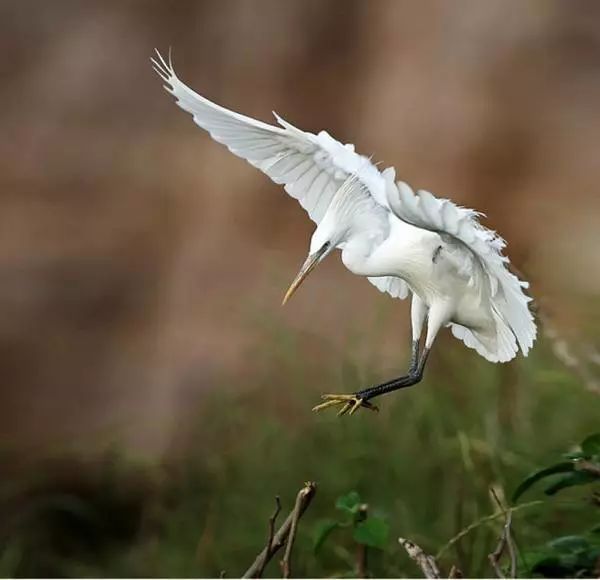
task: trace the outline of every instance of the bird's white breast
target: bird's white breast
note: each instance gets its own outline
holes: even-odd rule
[[[445,301],[453,315],[453,319],[475,326],[482,324],[488,316],[488,309],[481,301],[487,295],[486,280],[483,269],[471,251],[460,243],[454,242],[435,232],[413,226],[391,215],[390,220],[390,235],[370,255],[362,265],[360,274],[371,276],[396,276],[403,279],[414,293],[418,295],[429,308],[435,301]]]
[[[416,293],[425,288],[432,279],[432,257],[440,242],[440,237],[437,233],[413,226],[390,214],[389,219],[390,228],[389,235],[370,255],[368,261],[369,276],[397,276],[403,278]]]

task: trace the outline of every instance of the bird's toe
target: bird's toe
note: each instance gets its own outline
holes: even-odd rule
[[[341,405],[341,409],[337,413],[338,416],[342,416],[346,414],[352,415],[361,407],[377,412],[378,408],[367,400],[360,397],[355,394],[324,394],[321,398],[325,401],[313,407],[313,411],[318,412],[333,406]]]

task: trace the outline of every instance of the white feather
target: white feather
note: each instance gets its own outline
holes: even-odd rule
[[[368,277],[368,280],[378,289],[382,292],[386,292],[394,298],[404,299],[408,297],[409,291],[407,284],[400,278],[392,276],[386,276],[384,277]]]
[[[215,140],[223,144],[234,154],[245,159],[271,177],[276,183],[283,184],[290,195],[296,198],[317,225],[322,218],[336,190],[350,174],[355,174],[379,203],[386,206],[385,187],[381,174],[368,158],[355,153],[353,144],[344,145],[330,136],[325,130],[317,135],[300,130],[274,113],[276,120],[282,127],[273,126],[226,109],[197,94],[177,77],[170,58],[168,64],[157,51],[158,59],[151,59],[156,71],[166,83],[165,87],[176,99],[177,104],[184,110],[192,114],[196,124],[208,131]]]
[[[196,124],[208,131],[212,138],[223,144],[234,154],[245,159],[266,174],[276,183],[284,185],[285,191],[297,200],[317,225],[322,219],[336,192],[349,175],[356,175],[379,205],[387,207],[384,177],[367,157],[355,153],[353,144],[341,144],[325,131],[314,134],[300,130],[273,112],[274,116],[281,127],[273,126],[229,110],[212,102],[195,92],[177,77],[170,56],[168,62],[157,52],[157,59],[151,59],[155,70],[166,84],[164,88],[175,97],[178,105],[184,110],[192,114]],[[408,288],[402,280],[398,279],[391,283],[383,285],[370,280],[377,288],[396,297],[405,298],[408,294]]]
[[[468,253],[457,250],[454,256],[450,255],[459,277],[471,277],[468,284],[474,285],[476,269],[485,273],[491,301],[491,314],[495,327],[494,335],[484,334],[451,322],[453,334],[484,357],[494,362],[508,360],[515,355],[518,347],[526,355],[536,337],[536,327],[528,307],[529,299],[522,290],[528,286],[508,270],[508,258],[502,255],[504,240],[478,222],[478,212],[458,206],[447,199],[438,199],[426,190],[415,193],[405,182],[395,182],[395,170],[389,167],[382,174],[367,157],[355,153],[354,145],[340,143],[325,131],[314,134],[298,129],[274,113],[280,127],[270,125],[223,108],[198,94],[183,83],[176,75],[170,57],[168,64],[157,51],[157,59],[152,59],[155,70],[165,83],[166,90],[175,96],[178,106],[193,115],[194,121],[215,139],[265,173],[300,203],[315,223],[320,223],[342,185],[347,184],[347,195],[370,195],[375,205],[392,212],[402,221],[422,229],[451,236],[467,249]],[[408,284],[398,276],[368,276],[369,281],[380,290],[398,298],[405,298],[409,292]],[[365,187],[353,188],[351,175]],[[474,265],[474,259],[481,265],[480,269]]]
[[[399,218],[421,228],[451,235],[464,244],[480,262],[488,278],[497,333],[496,338],[498,344],[496,352],[482,336],[457,324],[452,325],[453,334],[471,348],[475,348],[479,354],[494,362],[501,362],[512,359],[517,351],[517,344],[526,356],[536,337],[536,326],[528,305],[531,300],[522,290],[527,287],[527,283],[519,280],[508,268],[509,259],[501,253],[506,243],[495,232],[481,225],[478,220],[479,214],[473,210],[458,206],[449,200],[437,198],[427,192],[420,191],[416,195],[406,183],[398,182],[394,188],[388,181],[386,190],[390,207]],[[514,338],[509,340],[507,332]]]

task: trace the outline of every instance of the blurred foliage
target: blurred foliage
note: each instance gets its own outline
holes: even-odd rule
[[[0,541],[4,549],[0,556],[0,576],[62,576],[77,562],[101,566],[114,553],[131,545],[140,529],[144,506],[150,501],[152,474],[110,451],[92,461],[70,456],[50,459],[35,467],[35,478],[25,478],[17,485],[9,486],[5,484],[0,495]]]
[[[528,564],[523,575],[528,577],[565,578],[597,578],[599,574],[600,552],[600,529],[596,528],[583,535],[577,535],[563,536],[549,542],[539,549],[527,554]]]
[[[389,525],[386,518],[379,514],[370,513],[369,506],[361,501],[360,495],[353,491],[338,498],[335,507],[342,513],[336,518],[319,521],[315,529],[314,552],[318,555],[326,541],[331,538],[333,532],[346,529],[351,531],[350,535],[354,542],[366,552],[367,548],[385,549],[389,542]]]
[[[131,460],[111,454],[109,458],[30,467],[28,479],[6,481],[3,494],[1,575],[198,577],[241,574],[264,545],[274,496],[280,494],[283,505],[291,505],[303,480],[317,480],[318,494],[300,523],[294,554],[294,575],[320,577],[356,569],[356,542],[369,545],[369,573],[383,578],[421,575],[395,541],[400,536],[412,539],[432,554],[472,523],[483,520],[446,550],[439,564],[445,571],[454,563],[468,576],[490,576],[488,555],[500,535],[502,519],[487,517],[498,509],[489,498],[489,487],[513,491],[525,477],[598,428],[600,397],[584,389],[554,359],[542,341],[528,359],[502,366],[489,364],[452,341],[440,341],[429,373],[421,386],[383,398],[380,414],[364,413],[341,419],[332,414],[315,415],[309,411],[322,392],[350,391],[383,377],[376,350],[364,347],[375,343],[369,332],[349,337],[343,351],[324,364],[306,355],[302,337],[267,320],[263,327],[265,336],[251,354],[254,365],[241,388],[218,384],[198,402],[195,426],[188,436],[188,445],[174,448],[162,465],[141,467]],[[577,535],[578,541],[557,543],[569,558],[589,559],[598,532],[580,533],[598,524],[598,508],[591,506],[585,486],[573,486],[514,512],[513,525],[520,552],[536,549],[536,573],[543,574],[548,547],[559,537]],[[355,518],[363,501],[370,505],[366,519]],[[275,557],[265,574],[280,576]],[[333,534],[315,546],[315,539],[324,532]]]
[[[523,556],[525,564],[524,576],[541,576],[551,578],[596,578],[600,573],[600,491],[597,487],[586,500],[596,512],[597,525],[577,535],[569,535],[556,537],[539,548],[527,548]],[[513,494],[513,500],[517,501],[524,493],[540,480],[559,475],[543,492],[547,495],[553,495],[568,488],[576,486],[585,486],[589,489],[592,485],[600,483],[600,433],[596,433],[585,438],[576,450],[566,453],[563,457],[568,459],[535,472],[522,481]]]
[[[557,463],[535,472],[526,478],[518,487],[513,495],[513,501],[517,501],[531,486],[542,479],[558,474],[565,474],[544,490],[547,495],[552,495],[565,488],[578,485],[584,485],[600,481],[600,433],[596,433],[585,438],[579,446],[579,450],[569,452],[563,456],[569,460]]]

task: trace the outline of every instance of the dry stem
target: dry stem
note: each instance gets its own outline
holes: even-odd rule
[[[307,483],[304,488],[301,489],[297,495],[294,509],[291,515],[292,516],[290,529],[283,558],[281,562],[281,566],[284,580],[290,578],[291,572],[291,555],[297,531],[298,522],[303,512],[303,507],[310,499],[314,493],[314,484]]]
[[[275,511],[269,519],[269,527],[267,543],[264,551],[264,556],[255,576],[259,578],[261,577],[267,564],[272,556],[272,549],[275,532],[275,526],[276,520],[281,510],[280,496],[275,497],[276,506]]]
[[[540,505],[545,502],[542,500],[535,500],[530,502],[521,504],[517,506],[508,509],[495,512],[494,513],[483,517],[473,522],[461,530],[443,546],[436,554],[436,559],[440,559],[442,555],[446,553],[453,545],[467,535],[472,531],[482,525],[490,522],[506,514],[506,511],[510,511],[511,514],[521,510]]]
[[[299,519],[303,514],[311,502],[316,492],[316,484],[313,482],[307,482],[303,488],[299,491],[294,509],[287,517],[284,522],[273,536],[271,542],[258,555],[255,560],[242,577],[245,578],[259,578],[266,565],[272,558],[286,543],[288,536],[291,538],[290,547],[293,543],[293,538],[290,533],[295,520],[294,535],[296,532],[297,524]],[[273,530],[277,512],[270,518],[270,527],[273,519]],[[271,531],[269,531],[269,539],[271,539]],[[289,554],[288,556],[288,567],[289,565]],[[291,546],[289,549],[291,554]]]
[[[491,564],[499,578],[506,578],[499,564],[501,558],[505,550],[508,552],[510,561],[510,578],[516,578],[516,554],[513,540],[511,535],[512,511],[505,508],[499,498],[495,490],[492,487],[490,490],[495,501],[504,514],[505,518],[505,522],[501,536],[498,545],[494,551],[488,555]]]
[[[425,553],[419,546],[412,542],[403,538],[399,538],[399,543],[406,551],[411,559],[413,559],[421,569],[426,578],[441,578],[441,575],[434,557]]]

